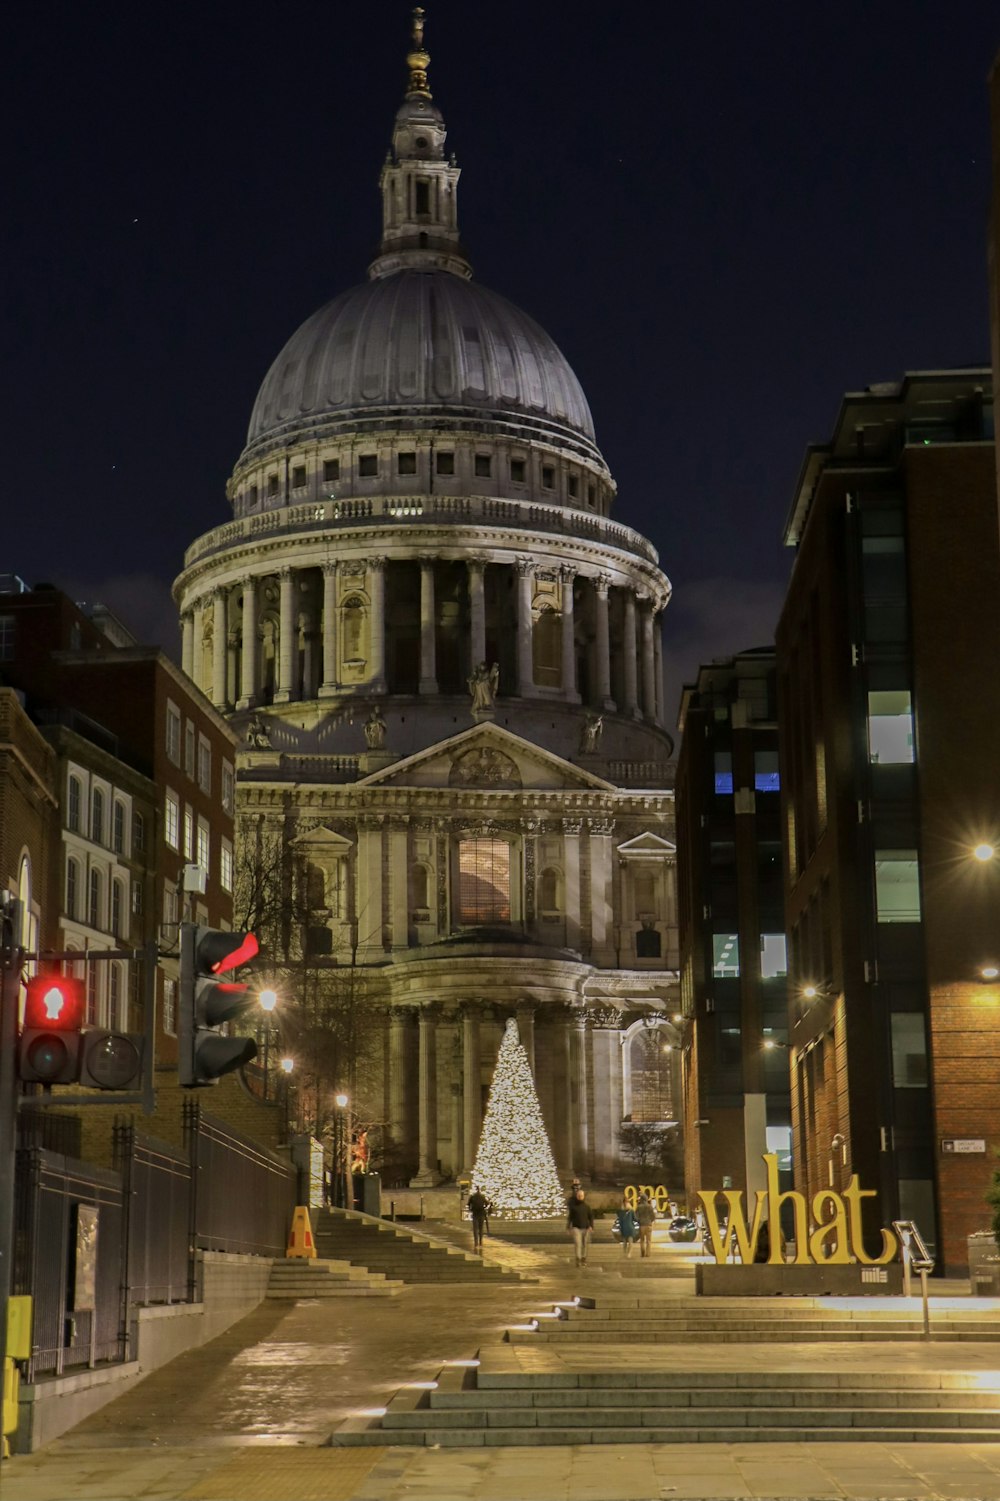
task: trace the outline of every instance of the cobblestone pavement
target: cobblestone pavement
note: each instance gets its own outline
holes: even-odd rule
[[[432,1379],[444,1361],[468,1357],[483,1344],[493,1345],[504,1326],[574,1291],[622,1290],[616,1247],[596,1248],[582,1279],[573,1271],[563,1247],[518,1245],[492,1240],[485,1254],[539,1279],[534,1285],[406,1287],[396,1299],[264,1304],[223,1336],[178,1358],[38,1454],[13,1458],[0,1471],[1,1501],[305,1501],[694,1501],[699,1498],[794,1498],[798,1501],[876,1501],[876,1497],[908,1501],[1000,1501],[1000,1445],[915,1443],[647,1444],[497,1449],[340,1449],[321,1447],[341,1418],[383,1405],[399,1385]],[[904,1369],[929,1362],[981,1372],[1000,1371],[1000,1346],[907,1345],[893,1349]],[[802,1348],[768,1346],[768,1366],[869,1361],[873,1352],[819,1344]],[[751,1345],[684,1349],[683,1364],[692,1369],[744,1361],[751,1372],[762,1354]],[[586,1362],[585,1351],[504,1346],[504,1359],[529,1365]]]

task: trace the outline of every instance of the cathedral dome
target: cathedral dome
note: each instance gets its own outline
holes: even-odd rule
[[[578,380],[556,343],[532,318],[499,295],[448,270],[409,267],[350,289],[319,309],[293,334],[266,375],[253,408],[248,435],[248,448],[273,438],[286,441],[299,431],[324,426],[324,419],[404,408],[432,417],[444,408],[474,416],[522,415],[594,440],[591,412]]]

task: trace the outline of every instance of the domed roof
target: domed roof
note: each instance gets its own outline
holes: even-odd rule
[[[521,414],[555,423],[594,441],[593,419],[579,382],[556,344],[535,321],[496,293],[445,270],[409,268],[362,284],[340,295],[313,314],[288,341],[264,379],[251,415],[247,445],[302,424],[312,427],[324,417],[387,408],[459,408],[500,415]]]

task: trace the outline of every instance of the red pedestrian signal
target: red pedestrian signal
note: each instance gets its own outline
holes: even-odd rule
[[[39,974],[28,980],[23,1023],[18,1044],[18,1074],[22,1081],[50,1084],[74,1083],[80,1074],[81,1034],[84,1018],[84,986],[79,979],[59,974]]]

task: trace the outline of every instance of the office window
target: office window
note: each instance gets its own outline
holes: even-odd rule
[[[197,863],[207,874],[210,870],[210,833],[208,825],[199,820],[197,828]]]
[[[166,714],[166,753],[169,760],[178,767],[181,763],[181,715],[179,709],[172,703],[168,702]]]
[[[378,470],[378,462],[377,455],[373,454],[367,454],[365,455],[360,455],[358,461],[358,475],[361,477],[372,477],[377,476]]]
[[[436,455],[436,472],[441,475],[454,475],[455,471],[455,456],[453,452],[438,452]]]
[[[221,796],[222,806],[225,812],[232,815],[234,808],[234,772],[231,764],[225,761],[222,765],[221,780]]]
[[[713,933],[713,977],[718,978],[738,978],[740,973],[739,942],[738,934],[733,933]]]
[[[220,849],[220,883],[224,891],[231,893],[233,889],[233,852],[231,844],[223,838]]]
[[[908,764],[914,761],[914,729],[911,696],[909,690],[893,691],[870,691],[868,695],[868,727],[870,760],[878,764]]]
[[[731,795],[733,791],[732,757],[730,752],[715,752],[714,757],[714,790],[717,795]]]
[[[195,726],[192,721],[188,720],[185,725],[184,766],[187,776],[194,778],[196,766],[196,733]]]
[[[67,826],[72,831],[80,831],[81,803],[82,789],[80,779],[74,776],[70,776],[68,784],[68,799]]]
[[[915,850],[890,851],[875,852],[875,872],[877,921],[887,923],[906,923],[919,922],[921,917],[918,856]]]
[[[198,742],[198,784],[205,793],[211,793],[211,745],[207,738],[200,735]]]
[[[410,476],[417,474],[417,457],[415,452],[400,452],[397,456],[397,473],[400,475]]]
[[[778,752],[774,750],[759,750],[754,752],[754,785],[757,792],[767,793],[780,791],[780,778],[778,760]]]
[[[176,1020],[177,1006],[177,981],[170,978],[164,978],[163,987],[163,1031],[169,1035],[175,1035],[177,1024]]]
[[[760,952],[761,978],[766,979],[787,976],[786,938],[784,933],[771,933],[760,935]]]
[[[510,885],[511,846],[505,841],[487,838],[461,841],[459,845],[459,902],[458,923],[471,925],[495,922],[508,923],[511,915]]]
[[[523,459],[511,459],[510,464],[510,477],[512,482],[521,484],[525,483],[526,475],[526,461]]]
[[[491,455],[476,454],[474,460],[474,473],[476,477],[490,477],[491,473]]]
[[[323,479],[325,483],[330,483],[339,481],[340,477],[340,461],[338,457],[333,459],[328,459],[323,461]]]
[[[101,844],[105,843],[105,831],[104,827],[105,817],[105,805],[104,794],[100,788],[94,788],[92,795],[91,816],[91,839],[96,843]]]
[[[164,836],[166,844],[172,849],[180,850],[180,815],[178,799],[168,791],[165,796],[165,819]]]
[[[102,889],[100,872],[91,869],[89,880],[88,895],[88,921],[90,926],[95,929],[101,927],[103,918],[102,905]]]
[[[124,853],[125,847],[125,808],[122,802],[116,800],[113,809],[113,822],[112,845],[115,852],[119,854]]]
[[[192,807],[188,806],[184,808],[183,823],[183,853],[186,860],[194,861],[194,815]]]
[[[77,860],[70,858],[67,863],[66,882],[66,913],[69,918],[75,920],[78,916],[79,888],[79,864]]]
[[[893,1068],[893,1085],[898,1088],[925,1088],[928,1083],[926,1040],[924,1020],[922,1013],[892,1012],[891,1025]]]

